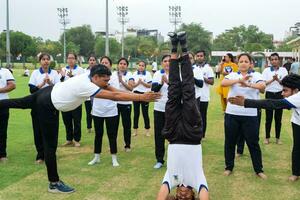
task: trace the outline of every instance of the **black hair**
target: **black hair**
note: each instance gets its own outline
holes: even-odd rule
[[[234,56],[230,53],[225,54],[230,58],[231,62],[234,62]]]
[[[77,54],[73,52],[69,52],[67,55],[67,58],[70,54],[73,55],[74,55],[76,61],[77,59]]]
[[[297,60],[294,58],[292,58],[292,61],[295,62]]]
[[[167,57],[172,57],[168,54],[164,54],[166,55],[163,55],[161,61],[162,61]]]
[[[282,80],[281,82],[282,86],[290,88],[294,90],[295,89],[299,89],[300,91],[300,75],[296,74],[292,74],[285,76]]]
[[[139,60],[138,63],[139,65],[142,61],[144,63],[145,67],[147,66],[146,62],[143,60]]]
[[[89,54],[88,60],[90,60],[90,58],[95,58],[95,59],[97,63],[97,59],[96,55],[92,54],[90,56]]]
[[[111,67],[112,65],[112,60],[107,56],[102,56],[100,59],[100,64],[103,59],[107,59],[109,62]]]
[[[204,57],[206,56],[206,52],[203,50],[199,50],[195,52],[197,53],[195,54],[202,53],[203,53]]]
[[[101,77],[106,76],[111,76],[111,74],[112,74],[110,69],[104,65],[100,64],[98,64],[91,68],[90,75],[90,77],[94,77],[92,76],[97,75]]]
[[[49,58],[50,61],[51,57],[50,54],[46,53],[42,53],[40,54],[38,60],[39,58],[39,63],[45,55],[46,56]]]
[[[126,58],[122,57],[118,60],[117,64],[119,64],[123,59],[127,64],[128,67],[129,63],[129,62]]]
[[[280,57],[278,53],[272,53],[269,58],[270,60],[271,58],[272,57],[276,57],[274,56],[278,57],[279,60]]]
[[[254,60],[250,54],[246,53],[241,53],[243,54],[238,55],[237,60],[239,61],[242,56],[244,56],[248,57],[248,58],[251,63],[255,61]]]

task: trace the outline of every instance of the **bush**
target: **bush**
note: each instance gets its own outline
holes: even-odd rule
[[[51,69],[55,69],[56,63],[55,61],[51,61],[49,67]]]

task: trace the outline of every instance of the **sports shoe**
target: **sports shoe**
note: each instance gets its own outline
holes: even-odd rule
[[[169,32],[168,35],[170,38],[171,43],[172,47],[171,52],[173,53],[177,53],[177,49],[178,43],[179,42],[177,36],[177,34],[173,32]]]
[[[225,170],[223,174],[225,175],[223,176],[229,176],[233,173],[232,172],[231,170]]]
[[[153,168],[155,169],[159,169],[162,168],[163,164],[161,162],[157,162],[154,166]]]
[[[53,183],[49,183],[48,192],[55,193],[70,193],[75,192],[75,189],[65,184],[63,183],[65,182],[60,181],[59,182]]]
[[[125,152],[128,152],[126,153],[131,152],[131,148],[125,147]]]
[[[177,37],[180,43],[181,48],[183,53],[187,53],[187,35],[185,31],[182,31],[177,33]]]
[[[87,164],[90,165],[94,165],[98,163],[100,163],[100,158],[94,157],[94,159]]]
[[[118,161],[116,159],[112,159],[112,163],[113,167],[118,167],[119,165]]]

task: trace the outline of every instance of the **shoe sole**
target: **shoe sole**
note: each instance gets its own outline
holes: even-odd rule
[[[74,190],[67,192],[63,192],[57,189],[52,189],[48,188],[48,192],[51,193],[55,193],[68,194],[75,192],[75,190]]]

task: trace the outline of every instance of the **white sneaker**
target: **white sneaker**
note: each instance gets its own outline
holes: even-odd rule
[[[145,129],[146,135],[148,137],[152,136],[150,134],[150,129]]]
[[[100,158],[94,157],[94,159],[87,164],[90,165],[94,165],[98,163],[100,163]]]
[[[157,162],[154,166],[153,168],[155,169],[159,169],[162,168],[163,164],[161,162]]]
[[[119,165],[118,161],[115,159],[113,159],[112,162],[113,167],[118,167]]]

